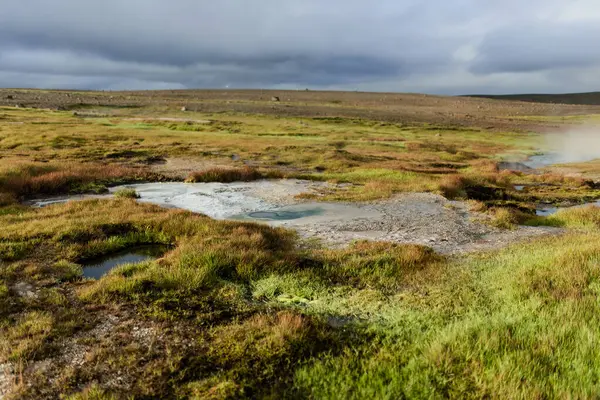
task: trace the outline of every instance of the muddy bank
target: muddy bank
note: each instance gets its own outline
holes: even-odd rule
[[[497,248],[531,237],[561,233],[560,229],[544,227],[520,227],[514,230],[501,230],[475,220],[485,216],[470,211],[464,202],[449,201],[441,196],[429,193],[410,193],[397,196],[390,200],[365,204],[333,204],[329,203],[319,204],[324,212],[309,217],[284,221],[268,221],[270,225],[287,227],[298,231],[301,236],[308,239],[320,239],[329,246],[342,247],[353,241],[362,239],[403,243],[412,243],[426,245],[441,253],[452,254]],[[289,207],[287,209],[299,209],[310,205]]]
[[[427,245],[442,253],[449,254],[495,248],[530,237],[559,233],[559,229],[543,227],[522,227],[511,231],[497,229],[477,221],[486,216],[470,212],[464,202],[450,201],[441,196],[429,193],[412,193],[399,195],[390,200],[367,203],[302,202],[295,197],[301,193],[316,192],[329,184],[298,180],[277,180],[242,183],[177,184],[169,183],[134,185],[129,186],[138,192],[141,201],[203,213],[213,218],[241,220],[264,223],[296,230],[303,239],[319,239],[328,247],[342,247],[353,241],[362,239]]]
[[[275,180],[271,181],[224,183],[154,183],[123,186],[137,191],[140,201],[171,208],[178,208],[204,214],[213,218],[257,222],[296,230],[303,239],[319,239],[327,247],[342,247],[354,241],[362,239],[428,245],[440,253],[451,254],[500,247],[528,237],[559,233],[559,229],[543,227],[523,227],[513,230],[500,230],[478,221],[486,216],[471,212],[464,202],[450,201],[439,195],[428,193],[411,193],[399,195],[389,200],[366,203],[304,202],[296,197],[304,193],[316,193],[328,187],[327,183],[296,180]],[[37,203],[43,205],[59,201],[50,199]],[[113,193],[123,187],[111,188]]]

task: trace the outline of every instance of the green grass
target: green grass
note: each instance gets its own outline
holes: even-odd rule
[[[135,189],[128,188],[124,188],[118,190],[114,192],[114,196],[118,198],[123,198],[136,199],[140,197],[138,193],[137,193]]]
[[[537,145],[538,135],[496,131],[492,138],[485,130],[426,124],[405,125],[351,118],[279,118],[258,115],[186,113],[186,118],[211,122],[199,124],[181,121],[166,121],[153,118],[154,109],[110,109],[97,107],[103,118],[83,118],[67,112],[51,112],[39,110],[4,109],[5,123],[19,122],[0,132],[0,151],[11,157],[0,163],[0,167],[19,163],[45,169],[80,171],[82,176],[63,177],[63,184],[48,188],[47,192],[100,191],[117,179],[111,178],[103,180],[102,171],[92,172],[91,161],[107,170],[121,168],[122,179],[142,176],[151,177],[148,166],[169,158],[191,158],[214,162],[219,167],[196,171],[189,179],[200,182],[218,180],[245,179],[248,174],[236,174],[233,178],[228,171],[241,171],[247,161],[267,178],[283,176],[322,180],[347,181],[357,184],[355,188],[326,197],[337,200],[368,200],[388,197],[398,192],[417,191],[438,191],[440,181],[445,174],[458,174],[472,162],[496,158],[500,154],[520,154]],[[14,188],[4,189],[0,170],[0,204],[13,201]],[[170,112],[158,116],[180,118],[181,114]],[[141,123],[132,123],[131,118],[142,119],[143,130],[138,129]],[[28,172],[24,170],[16,174],[26,177]],[[89,186],[93,180],[100,181],[97,186]],[[125,171],[125,167],[135,167],[136,171]],[[31,178],[46,180],[36,174]],[[34,192],[36,188],[22,188]]]
[[[455,274],[438,285],[427,284],[428,296],[420,293],[405,294],[401,304],[388,302],[378,314],[389,315],[387,320],[373,322],[380,324],[377,347],[367,344],[360,349],[349,350],[344,354],[319,360],[297,371],[295,381],[297,386],[317,398],[401,398],[462,397],[475,398],[499,396],[504,398],[561,397],[589,397],[598,389],[594,369],[597,352],[591,338],[598,335],[597,299],[599,250],[596,244],[598,233],[538,241],[484,256],[475,256],[449,268],[448,274]]]
[[[600,228],[600,214],[598,213],[599,207],[592,205],[580,207],[573,207],[560,210],[556,213],[544,218],[538,218],[534,219],[529,222],[530,225],[559,227],[590,231],[594,231]]]
[[[37,299],[14,303],[3,315],[1,356],[10,361],[31,363],[58,354],[52,343],[64,339],[101,316],[98,310],[127,306],[135,308],[140,323],[180,327],[164,333],[165,340],[186,344],[167,347],[160,341],[152,347],[149,360],[142,345],[121,346],[118,330],[93,346],[92,367],[64,369],[59,383],[49,387],[31,376],[32,387],[20,389],[33,396],[41,390],[72,395],[81,390],[76,382],[93,382],[116,367],[135,378],[131,394],[168,396],[364,398],[484,397],[497,395],[508,398],[555,397],[587,397],[598,390],[594,373],[598,359],[593,338],[599,335],[597,295],[600,287],[599,208],[571,209],[544,220],[548,224],[578,229],[562,237],[542,239],[486,254],[446,259],[421,246],[360,242],[344,250],[296,250],[291,232],[253,224],[216,221],[186,212],[169,210],[119,199],[85,201],[0,216],[0,222],[9,228],[0,233],[0,242],[27,243],[45,236],[44,249],[29,251],[0,275],[5,289],[20,281],[57,282],[57,289],[43,292]],[[160,260],[120,267],[96,282],[78,280],[81,268],[72,261],[150,242],[172,243],[177,247]],[[91,386],[84,393],[100,390],[107,396],[119,393]],[[60,260],[47,268],[38,262],[52,258]],[[68,284],[78,294],[74,297],[61,291]],[[10,288],[0,298],[14,298]]]

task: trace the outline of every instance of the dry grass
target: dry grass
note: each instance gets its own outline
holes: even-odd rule
[[[190,120],[210,120],[211,124],[202,124],[202,133],[186,130],[191,127],[182,121],[182,130],[156,123],[143,123],[155,117],[181,119],[181,113],[155,108],[148,109],[124,108],[115,110],[100,107],[84,109],[85,114],[75,117],[70,113],[53,113],[37,110],[6,110],[7,122],[25,122],[11,126],[10,133],[0,142],[0,149],[16,159],[52,160],[58,157],[66,162],[90,161],[150,168],[170,157],[200,159],[206,164],[227,165],[232,166],[201,171],[191,174],[190,181],[203,182],[227,182],[281,177],[278,169],[285,168],[285,175],[319,180],[348,181],[362,186],[326,197],[333,200],[369,200],[386,197],[398,192],[417,191],[436,191],[440,177],[470,168],[483,173],[494,164],[490,161],[481,161],[502,154],[518,151],[524,143],[530,144],[532,138],[512,133],[497,133],[492,137],[483,130],[428,124],[403,125],[353,118],[280,118],[243,114],[214,114],[188,113]],[[86,114],[106,117],[85,118]],[[245,169],[244,162],[254,167]]]
[[[118,190],[114,192],[114,196],[118,198],[138,199],[141,196],[133,189],[128,188],[124,188]]]
[[[579,187],[586,186],[590,182],[582,178],[570,176],[566,176],[558,174],[550,174],[546,174],[536,175],[530,175],[527,177],[530,182],[536,183],[540,183],[558,185],[567,185],[571,187]]]
[[[515,229],[518,224],[522,222],[521,214],[516,210],[511,209],[507,208],[494,208],[490,211],[492,212],[492,217],[491,224],[496,227],[506,229]]]
[[[499,172],[498,165],[499,164],[495,161],[486,159],[481,159],[479,160],[471,161],[470,164],[472,168],[480,172],[480,173],[484,173],[491,174]]]
[[[16,198],[90,191],[102,192],[106,190],[105,185],[109,183],[139,180],[149,176],[138,169],[115,165],[87,164],[77,164],[73,163],[63,164],[51,163],[53,164],[21,164],[0,170],[0,193],[4,202]]]
[[[463,198],[466,197],[465,186],[467,182],[464,176],[458,175],[449,175],[442,178],[439,184],[439,190],[441,191],[442,195],[449,199]]]
[[[240,181],[246,182],[264,179],[277,179],[285,177],[281,172],[272,170],[266,171],[260,171],[254,168],[248,167],[244,167],[242,168],[213,168],[202,171],[192,173],[186,180],[186,182],[205,182],[203,183],[214,182],[228,183]]]

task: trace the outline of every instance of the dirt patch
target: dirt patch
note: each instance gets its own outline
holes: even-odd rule
[[[9,395],[16,383],[16,376],[14,373],[13,366],[8,363],[3,363],[5,364],[0,363],[0,400],[5,399],[7,395]]]
[[[37,298],[37,294],[34,286],[26,282],[17,282],[12,288],[13,291],[20,297],[34,299],[32,298]]]

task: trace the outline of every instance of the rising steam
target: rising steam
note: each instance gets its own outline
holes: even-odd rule
[[[544,155],[531,157],[527,163],[530,167],[537,168],[553,164],[573,163],[588,162],[596,159],[600,159],[600,129],[596,127],[580,127],[566,132],[547,134],[544,149]]]

